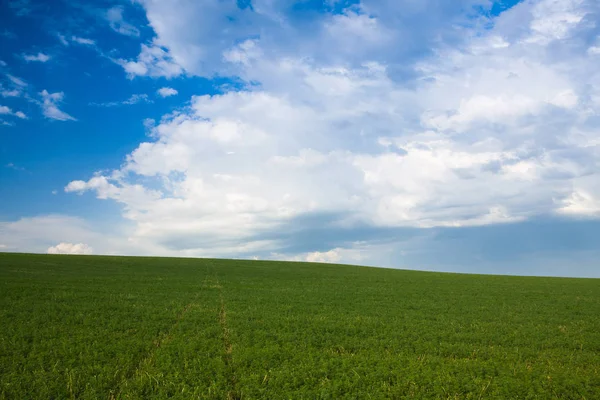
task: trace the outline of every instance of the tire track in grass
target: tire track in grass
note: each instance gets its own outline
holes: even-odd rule
[[[237,381],[235,369],[233,361],[232,350],[232,344],[230,338],[230,334],[227,322],[227,311],[223,293],[223,289],[215,269],[215,274],[216,286],[219,291],[220,304],[219,315],[219,322],[222,331],[223,345],[224,350],[223,355],[223,360],[228,376],[228,383],[227,400],[240,400],[241,396],[237,387]],[[213,267],[215,266],[211,263]]]
[[[153,345],[143,358],[142,357],[138,363],[136,368],[127,373],[117,385],[114,389],[109,392],[109,400],[115,400],[120,399],[124,387],[126,387],[128,382],[138,375],[145,366],[151,365],[154,359],[157,349],[167,344],[172,340],[174,332],[187,313],[195,304],[199,294],[196,294],[190,303],[184,306],[183,310],[178,314],[174,322],[166,332],[159,334],[153,342]]]

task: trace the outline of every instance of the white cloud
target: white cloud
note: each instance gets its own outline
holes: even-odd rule
[[[91,39],[87,38],[78,37],[76,36],[72,36],[71,39],[73,41],[80,44],[84,45],[88,45],[92,46],[95,45],[95,41]]]
[[[0,86],[0,90],[1,88],[0,94],[4,97],[15,97],[20,96],[21,92],[21,90],[17,89],[4,89],[4,88]]]
[[[367,244],[364,242],[353,242],[347,247],[338,247],[325,251],[319,251],[291,254],[285,254],[274,252],[264,258],[266,259],[320,263],[351,264],[357,265],[386,266],[390,266],[389,260],[391,256],[397,258],[405,252],[396,249],[395,255],[391,255],[394,251],[394,246],[387,244]]]
[[[12,109],[6,106],[1,106],[0,104],[0,115],[8,115],[15,116],[21,119],[27,119],[27,117],[23,112],[19,111],[13,112]]]
[[[76,243],[78,244],[62,242],[57,245],[49,247],[47,250],[47,254],[64,254],[85,255],[89,255],[93,254],[93,249],[86,244],[82,243]]]
[[[252,26],[252,22],[258,22],[270,6],[263,2],[255,4],[254,11],[248,9],[244,10],[239,9],[235,2],[224,2],[216,0],[208,0],[201,3],[190,0],[183,0],[176,8],[166,2],[151,0],[143,0],[139,2],[146,10],[146,17],[157,35],[157,40],[149,47],[144,45],[141,50],[137,65],[130,64],[130,68],[137,72],[126,71],[135,75],[145,75],[137,73],[147,63],[139,59],[147,58],[150,48],[156,53],[163,49],[168,49],[170,67],[177,75],[161,73],[157,75],[174,76],[179,75],[185,71],[191,71],[195,73],[210,75],[215,72],[214,65],[220,62],[224,46],[229,47],[234,39],[245,39],[258,32],[258,25]],[[215,31],[222,38],[215,40]],[[238,23],[228,22],[229,17]],[[177,24],[183,30],[174,29]],[[176,25],[169,21],[177,21]]]
[[[179,94],[178,93],[178,91],[172,88],[168,87],[163,87],[159,89],[158,88],[157,93],[158,95],[164,98],[167,97],[175,95]]]
[[[384,48],[389,45],[394,33],[380,24],[378,18],[353,10],[347,9],[343,14],[331,16],[331,19],[324,24],[324,38],[332,43],[330,45],[336,47],[336,52],[342,53],[346,56],[356,53],[357,49],[371,49]]]
[[[148,45],[142,44],[140,53],[136,61],[119,60],[118,62],[124,69],[130,78],[137,76],[163,77],[170,78],[176,77],[184,73],[184,69],[178,64],[174,60],[166,49],[156,44]]]
[[[128,105],[136,104],[142,102],[149,103],[147,102],[152,102],[149,98],[147,94],[134,94],[128,99],[123,102],[123,104]]]
[[[44,63],[48,61],[51,57],[41,52],[36,55],[23,55],[24,60],[30,62],[40,62]]]
[[[341,259],[340,249],[333,249],[326,252],[313,252],[308,254],[305,258],[306,262],[329,263],[339,263]]]
[[[584,191],[576,190],[567,198],[562,201],[563,206],[558,211],[565,214],[582,215],[591,215],[600,216],[600,198]]]
[[[1,84],[0,85],[0,94],[4,97],[20,97],[24,90],[28,85],[24,80],[15,76],[6,73],[6,78],[8,78],[9,84],[8,88]]]
[[[2,96],[5,97],[16,97],[20,95],[21,93],[22,92],[16,89],[12,89],[14,90],[3,90],[2,92]]]
[[[582,21],[586,14],[585,0],[543,0],[536,2],[532,10],[532,18],[530,26],[532,32],[531,35],[527,40],[535,43],[546,44],[554,40],[565,39],[576,26]]]
[[[544,1],[522,2],[494,20],[455,26],[456,15],[446,20],[441,12],[455,3],[410,2],[402,6],[364,1],[359,11],[354,9],[316,21],[307,41],[293,42],[300,55],[287,53],[281,41],[292,24],[279,9],[260,2],[255,4],[256,14],[247,14],[215,1],[204,4],[204,15],[192,1],[176,11],[163,2],[143,1],[149,19],[158,36],[152,46],[143,46],[137,61],[121,61],[129,75],[174,77],[184,72],[209,75],[221,65],[247,84],[247,91],[193,97],[189,106],[165,117],[158,123],[149,125],[153,135],[128,155],[120,168],[67,184],[66,192],[94,192],[98,198],[115,200],[123,206],[123,215],[134,227],[130,243],[188,255],[277,253],[283,245],[272,232],[284,231],[307,215],[335,213],[343,216],[334,223],[345,227],[360,224],[378,228],[475,226],[523,221],[534,216],[561,213],[596,217],[600,192],[592,182],[600,180],[597,162],[600,156],[597,122],[600,99],[600,74],[584,40],[577,46],[577,35],[588,37],[593,26],[583,24],[585,11],[594,3],[569,1],[567,10]],[[210,18],[231,13],[241,18],[266,18],[265,31],[259,36],[247,41],[248,25],[217,37]],[[300,253],[300,259],[345,261],[341,245],[334,244],[326,251]],[[176,26],[167,23],[173,15],[181,16]],[[209,19],[206,27],[197,21],[199,17]],[[352,52],[352,41],[362,44]],[[275,17],[283,19],[273,29]],[[344,31],[348,38],[333,34]]]
[[[112,229],[118,227],[118,235],[114,232],[104,233],[106,217],[92,223],[83,219],[71,216],[54,214],[20,218],[14,221],[0,221],[0,243],[4,244],[7,251],[45,253],[51,248],[67,250],[78,244],[86,244],[78,248],[82,250],[87,248],[95,254],[118,254],[141,255],[147,254],[168,255],[175,255],[175,252],[169,252],[160,246],[152,250],[152,243],[137,243],[128,237],[129,227],[117,221],[108,222]],[[67,247],[59,245],[65,243]]]
[[[106,11],[106,18],[110,25],[110,26],[114,31],[127,36],[131,36],[138,37],[140,34],[139,30],[134,26],[124,20],[123,14],[124,10],[122,6],[115,6]]]
[[[153,0],[140,0],[150,25],[156,33],[156,44],[167,48],[174,61],[189,73],[209,77],[217,73],[222,74],[228,67],[223,65],[223,53],[237,44],[259,36],[266,48],[281,57],[308,58],[342,65],[359,64],[364,61],[411,61],[414,56],[426,54],[443,39],[459,42],[470,35],[459,32],[459,26],[473,25],[472,15],[465,11],[477,7],[488,7],[489,3],[481,0],[458,0],[451,3],[429,0],[399,4],[388,0],[364,0],[357,4],[348,7],[341,13],[313,13],[310,19],[298,18],[289,15],[289,3],[260,0],[252,3],[252,8],[239,8],[235,2],[182,0],[175,8],[169,2]]]
[[[88,243],[95,242],[104,247],[99,240],[101,236],[93,232],[89,225],[83,219],[61,215],[45,215],[19,219],[15,221],[0,221],[0,242],[5,244],[8,248],[14,251],[25,251],[30,252],[45,253],[49,247],[61,242],[72,243],[86,242]]]
[[[46,90],[43,90],[40,94],[42,98],[42,103],[41,105],[43,113],[46,118],[62,121],[72,120],[75,121],[76,119],[66,113],[62,111],[58,108],[58,104],[61,103],[64,96],[63,92],[50,93]]]

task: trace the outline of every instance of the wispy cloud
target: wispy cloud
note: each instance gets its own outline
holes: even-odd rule
[[[140,103],[152,103],[152,101],[147,94],[134,94],[127,99],[122,101],[118,101],[99,103],[93,102],[89,103],[89,105],[101,107],[113,107],[123,105],[132,105]]]
[[[84,45],[95,45],[95,41],[91,39],[87,38],[84,38],[76,36],[72,36],[71,39],[74,42]]]
[[[159,89],[158,88],[157,93],[158,95],[164,98],[166,97],[173,96],[178,94],[178,91],[172,88],[168,87],[163,87]]]
[[[75,121],[76,119],[68,114],[62,111],[58,108],[58,104],[61,102],[64,97],[64,92],[49,93],[47,90],[43,90],[40,94],[43,101],[41,105],[43,113],[46,118],[62,121],[70,120]]]
[[[18,166],[11,162],[7,164],[6,163],[6,168],[9,168],[18,171],[25,171],[25,168],[23,167]]]
[[[23,59],[28,62],[40,62],[44,63],[48,61],[51,57],[50,56],[40,52],[36,55],[29,55],[23,54]]]
[[[24,87],[28,86],[27,82],[26,82],[22,79],[12,75],[8,74],[6,75],[8,78],[8,79],[16,85],[20,87]]]
[[[56,35],[59,41],[65,46],[69,46],[69,43],[65,36],[59,33],[56,34]]]
[[[6,77],[10,83],[8,88],[1,84],[0,85],[0,95],[3,97],[17,97],[22,95],[24,90],[28,85],[24,80],[15,76],[6,73]]]
[[[16,39],[17,37],[17,35],[10,31],[5,29],[1,33],[0,31],[0,36],[1,36],[8,39]]]
[[[109,9],[106,13],[106,18],[110,26],[114,31],[127,36],[131,36],[138,37],[140,34],[139,30],[134,26],[124,20],[123,14],[124,10],[122,6],[116,6]]]

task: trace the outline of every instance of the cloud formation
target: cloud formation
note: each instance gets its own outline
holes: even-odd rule
[[[43,53],[40,52],[36,55],[23,55],[23,59],[28,62],[40,62],[44,63],[48,61],[51,57]]]
[[[7,106],[0,105],[0,115],[9,115],[14,116],[21,119],[27,119],[27,117],[23,112],[19,111],[13,112],[13,110]]]
[[[77,43],[79,44],[91,46],[95,45],[95,41],[91,39],[87,38],[80,37],[76,36],[72,36],[71,39],[72,41]]]
[[[133,94],[127,99],[122,101],[118,101],[101,103],[90,103],[90,105],[98,106],[103,107],[113,107],[123,105],[132,105],[140,103],[152,103],[152,101],[147,94]]]
[[[158,95],[164,98],[166,97],[173,96],[178,94],[178,91],[172,88],[168,87],[163,87],[159,89],[158,88],[157,93]]]
[[[165,48],[154,43],[150,45],[142,44],[140,53],[135,61],[131,60],[130,61],[122,59],[118,61],[130,78],[137,76],[162,77],[171,78],[176,77],[184,73],[184,69],[176,62]]]
[[[52,246],[47,249],[47,254],[61,254],[84,255],[89,255],[93,254],[93,249],[86,244],[82,243],[70,243],[62,242],[55,246]]]
[[[189,106],[164,116],[152,130],[152,137],[127,156],[122,167],[68,183],[66,192],[94,192],[99,199],[111,199],[122,205],[124,217],[133,225],[130,243],[184,255],[222,255],[281,254],[284,244],[279,234],[312,214],[338,213],[323,229],[369,227],[382,231],[390,229],[438,229],[522,223],[543,215],[600,218],[600,138],[598,131],[600,96],[600,75],[597,71],[598,19],[600,5],[590,0],[564,1],[540,0],[520,3],[497,16],[477,13],[487,2],[462,0],[459,4],[432,0],[399,6],[397,2],[369,1],[311,19],[290,17],[283,5],[265,1],[253,2],[252,10],[213,0],[201,6],[192,0],[174,8],[165,2],[143,0],[147,16],[157,36],[150,45],[143,45],[137,60],[120,60],[128,75],[172,78],[184,74],[208,76],[223,70],[243,83],[243,90],[224,90],[223,94],[193,97]],[[307,249],[285,257],[327,261],[345,261],[380,244],[352,240],[323,249]],[[228,17],[238,22],[230,26]]]
[[[62,121],[66,121],[70,120],[75,121],[76,119],[58,108],[58,106],[62,101],[64,97],[64,92],[49,93],[47,90],[43,90],[40,94],[42,101],[41,106],[43,114],[46,118]]]
[[[138,37],[140,34],[139,30],[131,24],[125,21],[123,15],[125,9],[121,6],[115,6],[106,11],[106,18],[110,26],[115,32],[128,36]]]

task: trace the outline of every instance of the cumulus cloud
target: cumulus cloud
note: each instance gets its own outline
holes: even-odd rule
[[[36,55],[23,55],[23,59],[28,62],[40,62],[44,63],[48,61],[51,57],[50,56],[40,52]]]
[[[114,31],[127,36],[131,36],[138,37],[140,34],[139,30],[131,24],[125,21],[123,15],[125,9],[121,6],[115,6],[106,11],[106,18],[110,26]]]
[[[157,35],[156,44],[167,48],[174,61],[189,73],[209,77],[217,73],[222,74],[224,67],[222,53],[234,44],[253,38],[260,37],[263,43],[280,57],[309,58],[325,63],[348,65],[359,65],[366,60],[384,63],[392,61],[401,69],[402,65],[431,52],[435,46],[458,44],[469,36],[470,32],[465,32],[460,27],[473,26],[476,10],[487,9],[491,3],[480,0],[459,0],[449,3],[442,0],[428,0],[400,4],[387,0],[365,0],[345,8],[339,13],[331,12],[331,2],[322,2],[323,13],[311,13],[309,18],[291,14],[289,4],[285,2],[263,1],[253,2],[252,7],[239,7],[235,2],[182,0],[175,8],[169,2],[153,0],[139,0],[140,4],[145,8],[147,19]],[[215,32],[219,32],[219,39],[215,40]]]
[[[297,43],[300,55],[289,54],[281,45],[286,33],[265,23],[264,34],[247,40],[251,23],[227,32],[218,40],[208,34],[212,21],[206,27],[194,19],[235,15],[250,22],[279,20],[278,28],[296,26],[280,10],[258,2],[252,10],[231,10],[220,2],[210,2],[202,14],[192,1],[185,12],[160,2],[143,1],[150,22],[158,36],[151,46],[143,45],[137,61],[121,61],[129,75],[174,77],[185,71],[202,76],[221,66],[247,84],[245,90],[192,98],[189,107],[163,117],[152,129],[152,137],[132,151],[120,168],[68,183],[66,192],[94,192],[98,198],[115,200],[123,206],[123,215],[134,227],[130,240],[181,254],[280,254],[283,244],[275,233],[285,231],[307,216],[335,212],[339,217],[329,224],[339,229],[362,225],[379,229],[475,227],[522,223],[538,216],[556,214],[593,218],[598,217],[600,139],[597,128],[600,82],[596,58],[588,49],[596,28],[585,20],[598,5],[582,0],[561,8],[549,0],[522,2],[498,16],[478,22],[457,16],[458,5],[431,0],[398,7],[396,2],[364,1],[361,6],[319,19],[311,33],[320,39]],[[345,262],[354,248],[339,244],[296,252],[301,259]],[[166,21],[175,14],[182,14],[176,29]],[[354,39],[362,44],[356,52],[350,51]],[[467,8],[481,3],[462,1]],[[446,20],[440,11],[452,10]]]
[[[332,263],[338,263],[341,258],[340,253],[340,249],[333,249],[326,252],[313,252],[308,254],[304,259],[308,262]]]
[[[158,95],[164,98],[166,97],[173,96],[178,94],[178,91],[172,88],[168,87],[163,87],[159,89],[158,88],[157,93]]]
[[[62,101],[64,97],[64,92],[49,93],[46,89],[39,93],[42,99],[41,105],[43,113],[46,118],[62,121],[72,120],[75,121],[76,119],[68,114],[60,110],[58,106]]]
[[[64,254],[85,255],[89,255],[93,254],[93,249],[86,244],[82,243],[70,243],[62,242],[55,246],[52,246],[47,249],[47,254]]]
[[[8,115],[15,116],[21,119],[27,119],[27,117],[23,112],[19,111],[13,112],[13,110],[7,106],[0,105],[0,115]]]
[[[130,78],[137,76],[164,77],[169,78],[176,77],[184,73],[184,69],[174,60],[167,50],[159,45],[153,43],[149,46],[142,43],[140,53],[135,61],[119,60],[118,61]]]

